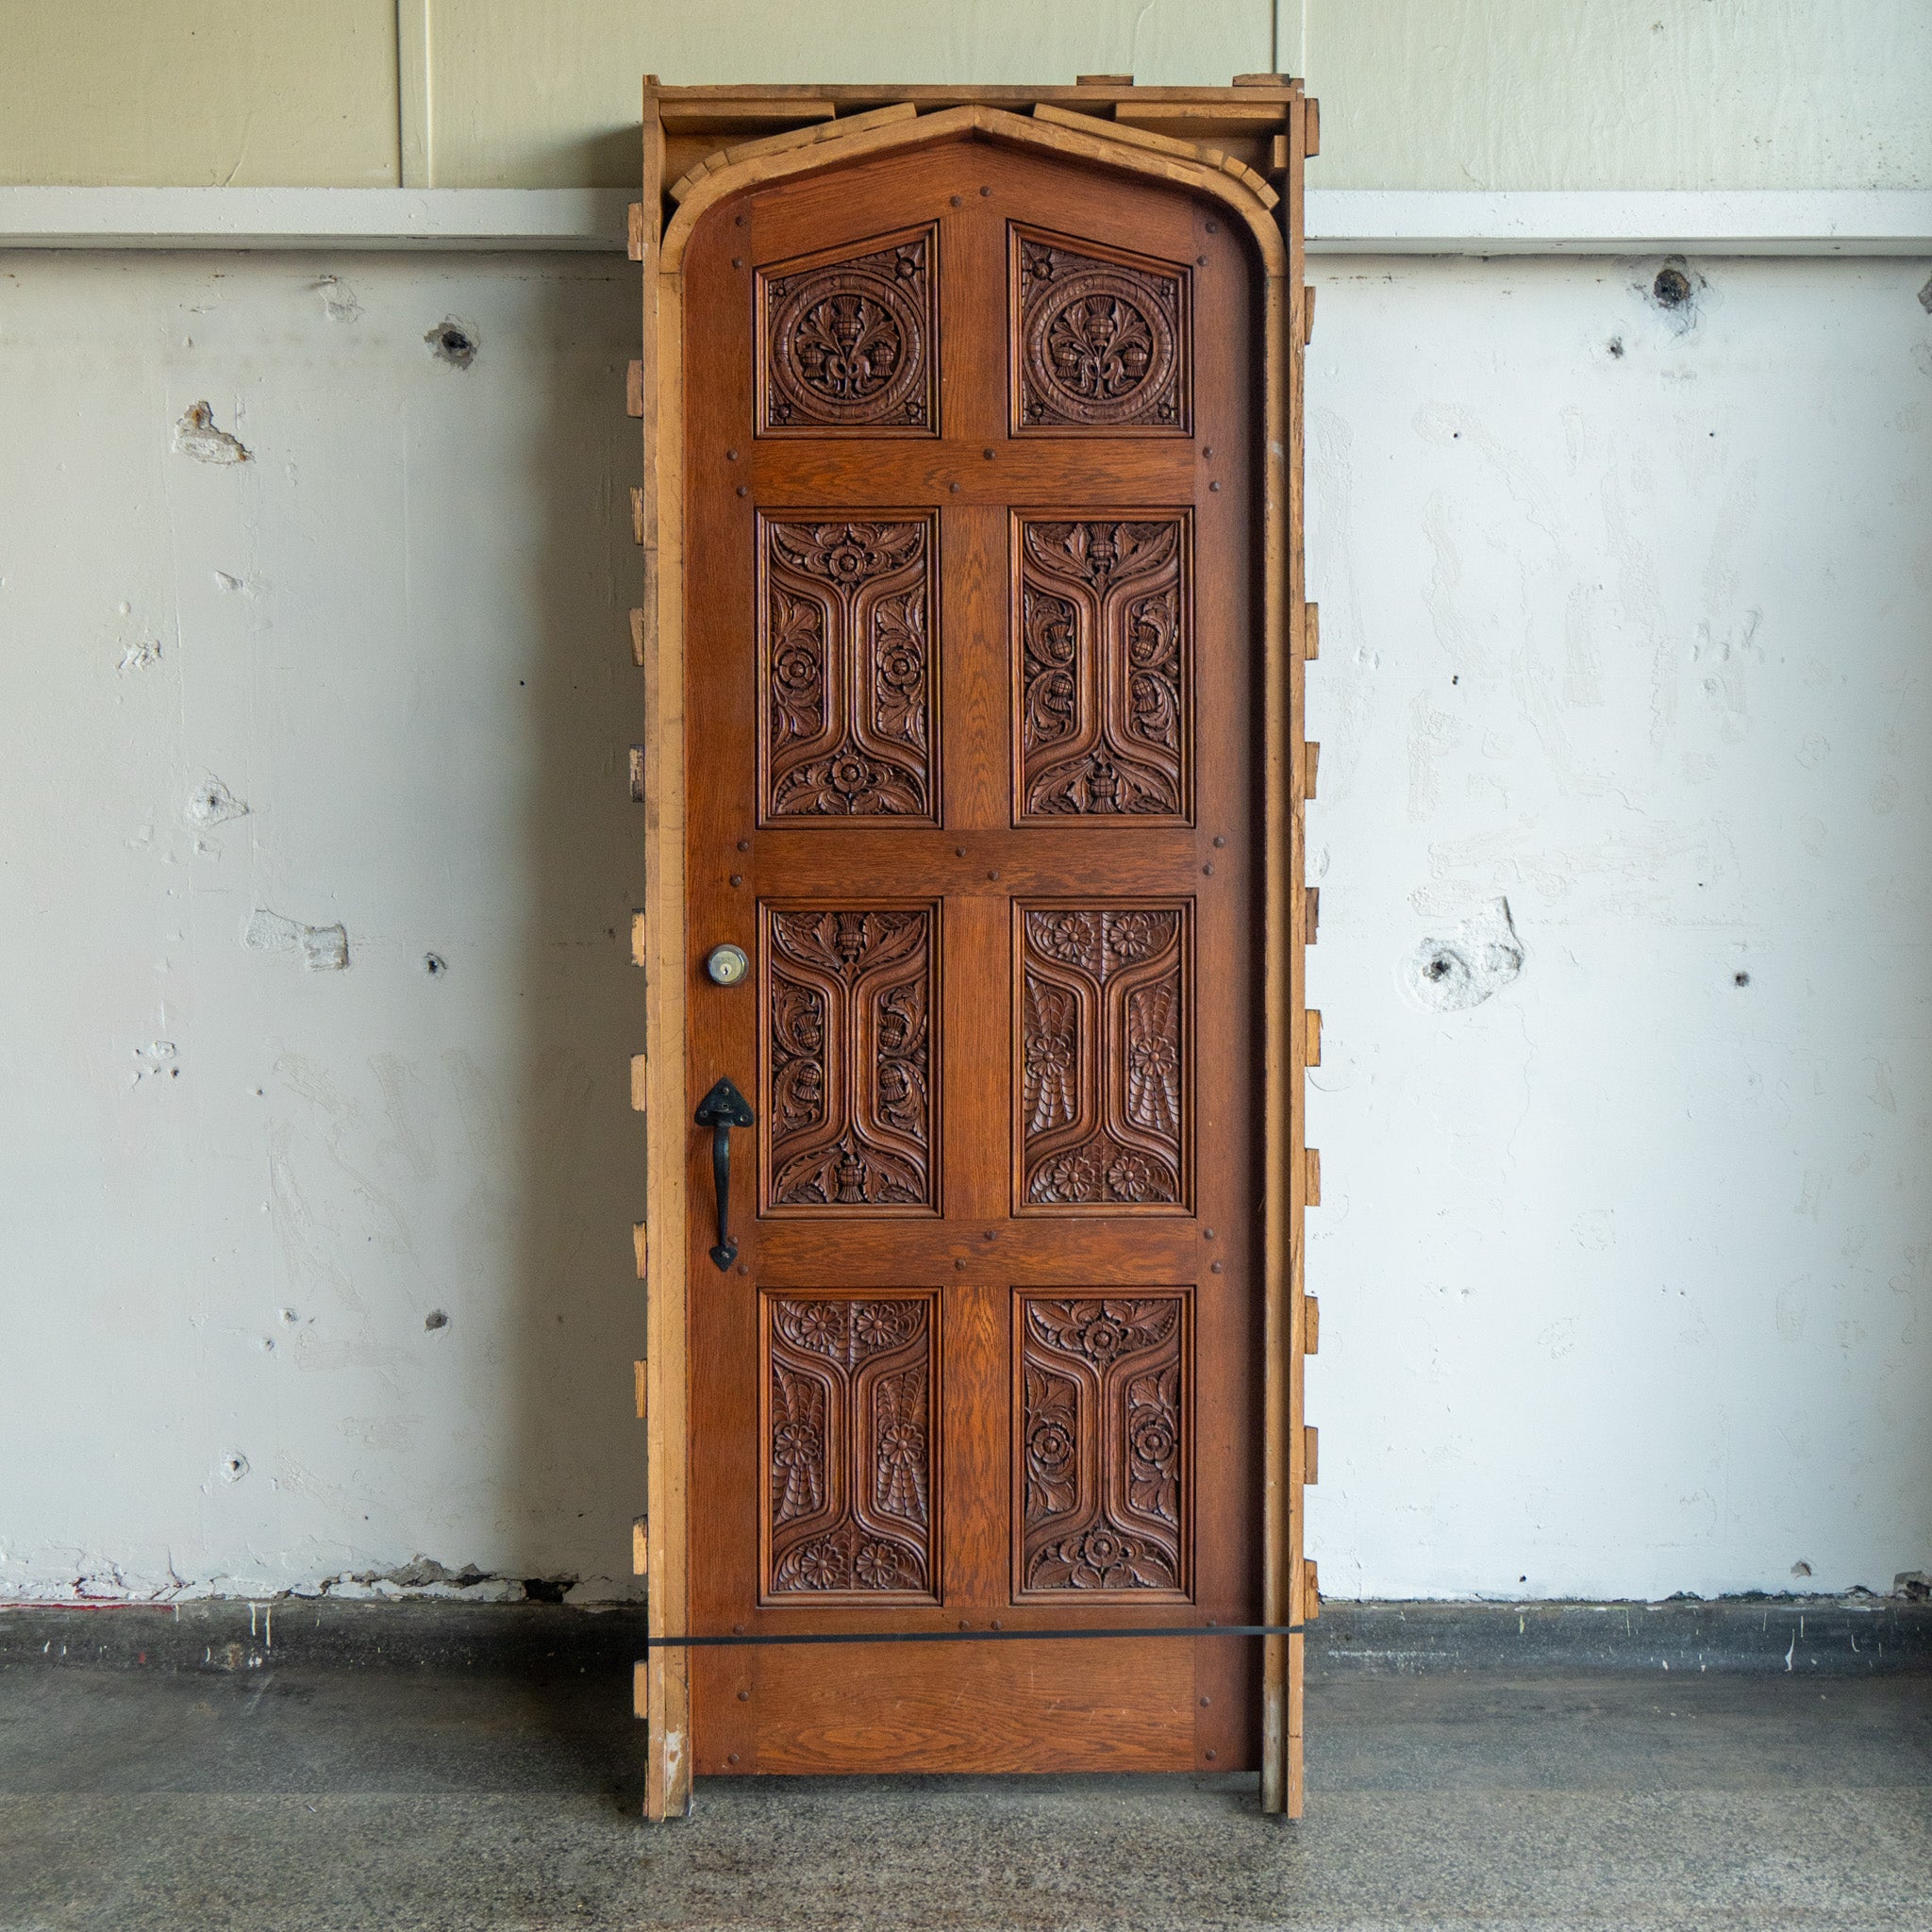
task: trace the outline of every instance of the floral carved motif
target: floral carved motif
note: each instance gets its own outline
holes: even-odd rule
[[[1189,1202],[1187,1146],[1187,914],[1183,906],[1150,908],[1026,907],[1021,911],[1019,1206],[1037,1209],[1185,1208]]]
[[[936,233],[928,226],[861,244],[866,252],[774,266],[758,274],[760,330],[760,429],[765,434],[882,430],[931,434],[937,423]]]
[[[1189,520],[1176,515],[1156,520],[1058,521],[1022,517],[1016,521],[1020,704],[1015,763],[1018,817],[1023,821],[1066,816],[1135,818],[1182,824],[1190,821],[1189,730],[1191,647],[1187,577]]]
[[[766,908],[764,1199],[767,1210],[937,1209],[931,1031],[934,991],[933,908],[826,909]]]
[[[933,1595],[932,1307],[925,1296],[766,1298],[766,1596],[834,1593]]]
[[[1083,1299],[1022,1296],[1019,1427],[1016,1594],[1074,1591],[1186,1596],[1189,1591],[1186,1298],[1179,1294]]]
[[[1016,292],[1013,391],[1017,431],[1189,434],[1190,283],[1187,269],[1016,227],[1012,231],[1012,275]]]
[[[760,520],[761,809],[764,822],[887,814],[935,822],[935,679],[930,658],[935,534],[930,517],[900,521]]]

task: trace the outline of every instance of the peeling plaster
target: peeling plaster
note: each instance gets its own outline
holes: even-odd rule
[[[176,425],[174,441],[175,450],[202,462],[218,465],[234,464],[249,460],[252,454],[237,438],[214,425],[211,405],[204,400],[191,406]]]
[[[265,952],[299,951],[308,971],[341,971],[350,964],[345,927],[339,924],[323,926],[308,925],[263,908],[257,908],[251,914],[242,941],[248,949]]]
[[[1417,1003],[1440,1012],[1465,1010],[1485,1002],[1520,976],[1524,955],[1513,927],[1507,899],[1496,898],[1460,923],[1446,938],[1425,938],[1410,956],[1405,970],[1405,985]]]

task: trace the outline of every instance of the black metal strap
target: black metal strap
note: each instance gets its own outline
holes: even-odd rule
[[[1304,1624],[1208,1624],[1200,1626],[988,1629],[984,1630],[698,1635],[646,1637],[645,1648],[737,1647],[819,1644],[848,1644],[1057,1640],[1269,1637],[1304,1634]]]

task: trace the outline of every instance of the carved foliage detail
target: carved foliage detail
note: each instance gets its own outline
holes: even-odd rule
[[[931,434],[937,423],[936,233],[928,226],[862,243],[866,252],[759,270],[760,428],[764,433],[893,430]]]
[[[1074,1591],[1187,1596],[1190,1587],[1186,1298],[1178,1294],[1135,1295],[1129,1298],[1058,1299],[1021,1296],[1019,1441],[1014,1458],[1020,1485],[1016,1594]]]
[[[929,1031],[935,1001],[934,909],[924,906],[908,909],[766,908],[765,1206],[769,1209],[936,1208],[934,1058]]]
[[[1017,430],[1185,433],[1190,432],[1189,272],[1185,269],[1015,227],[1011,268],[1016,292],[1013,391]]]
[[[1189,822],[1190,616],[1187,600],[1188,521],[1176,515],[1158,520],[1054,521],[1023,517],[1017,525],[1021,709],[1015,764],[1021,821],[1063,816],[1130,816],[1178,823]]]
[[[766,1297],[766,1596],[847,1592],[933,1595],[932,1306],[925,1296],[806,1298]]]
[[[934,820],[934,675],[931,658],[934,531],[930,517],[903,521],[761,521],[761,806],[764,821],[874,814]]]
[[[1019,1206],[1030,1208],[1174,1208],[1188,1206],[1186,909],[1174,905],[1149,908],[1024,908],[1021,911]]]

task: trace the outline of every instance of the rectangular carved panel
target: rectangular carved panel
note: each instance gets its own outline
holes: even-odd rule
[[[1187,1212],[1191,1207],[1191,903],[1171,902],[1016,904],[1015,1211]]]
[[[857,521],[844,517],[760,517],[758,526],[760,735],[758,777],[760,824],[793,825],[863,815],[937,824],[937,672],[931,658],[936,594],[936,517],[917,512]]]
[[[1187,1600],[1191,1593],[1191,1367],[1189,1297],[1185,1291],[1096,1291],[1085,1297],[1021,1292],[1016,1298],[1015,1599],[1074,1593],[1090,1598]]]
[[[1189,435],[1191,428],[1191,291],[1190,269],[1091,242],[1014,225],[1009,226],[1010,396],[1014,434]]]
[[[937,906],[766,905],[762,908],[762,1207],[765,1213],[929,1213],[938,1211],[939,1055],[931,1036],[938,1001]]]
[[[939,422],[938,229],[929,224],[758,269],[758,427],[760,435],[937,434]]]
[[[763,1296],[764,1599],[937,1600],[935,1360],[936,1300],[929,1293],[769,1293]]]
[[[1191,823],[1191,521],[1184,511],[1157,516],[1141,513],[1069,521],[1028,514],[1014,516],[1015,684],[1018,696],[1014,755],[1016,824],[1060,822],[1069,817],[1179,824]]]

